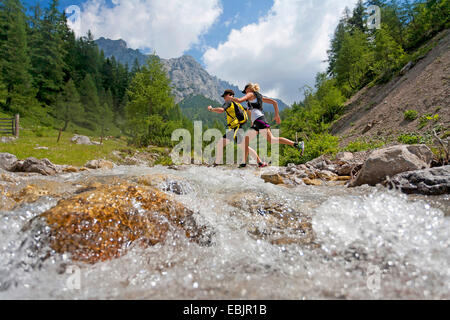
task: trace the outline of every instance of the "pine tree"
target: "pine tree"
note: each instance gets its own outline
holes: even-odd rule
[[[405,53],[402,48],[394,39],[390,34],[387,28],[384,24],[381,29],[376,31],[375,36],[374,59],[374,68],[377,75],[383,76],[387,76],[388,72],[399,67],[403,60]]]
[[[101,114],[100,118],[99,116],[99,120],[101,131],[101,136],[104,137],[106,132],[110,130],[110,126],[112,125],[113,121],[113,113],[110,106],[106,103],[103,103],[103,104],[100,110]]]
[[[57,119],[63,121],[63,132],[67,129],[69,122],[78,122],[82,117],[84,111],[81,104],[79,95],[76,89],[76,87],[72,79],[70,79],[65,86],[62,92],[58,95],[57,102],[54,108],[54,112]]]
[[[329,64],[327,72],[331,75],[334,76],[336,75],[336,61],[338,57],[338,54],[342,46],[342,43],[344,35],[348,32],[347,24],[347,20],[344,18],[342,18],[337,26],[333,37],[331,41],[331,46],[330,50],[327,51],[328,57],[328,62]]]
[[[31,111],[34,104],[34,92],[31,85],[32,79],[29,72],[30,66],[29,52],[27,43],[26,20],[23,8],[19,0],[10,0],[2,2],[0,17],[2,27],[0,49],[1,73],[0,71],[2,82],[4,87],[5,109],[9,111],[19,112],[23,114]]]
[[[353,34],[345,33],[342,41],[341,48],[338,53],[335,66],[336,78],[340,86],[348,85],[351,89],[349,93],[362,87],[367,80],[365,76],[368,71],[373,59],[367,40],[367,36],[359,30],[354,30]]]
[[[42,17],[35,15],[33,22],[34,26],[30,38],[32,69],[32,73],[34,81],[34,85],[38,90],[37,96],[38,100],[48,105],[54,104],[57,95],[60,91],[64,84],[64,78],[66,67],[65,61],[66,53],[64,44],[65,28],[64,29],[65,16],[58,11],[58,0],[52,0],[49,8],[45,10]]]
[[[135,58],[132,69],[131,73],[133,74],[131,75],[135,75],[135,74],[140,72],[140,66],[139,62],[137,58]]]
[[[366,24],[365,21],[365,8],[363,3],[362,0],[358,0],[357,4],[354,10],[353,11],[352,17],[348,20],[349,25],[352,31],[357,30],[361,31],[362,32],[366,32],[367,30]]]
[[[156,129],[155,126],[159,123],[154,123],[166,120],[167,110],[171,110],[174,105],[174,99],[171,92],[170,82],[158,57],[152,55],[148,60],[146,65],[141,68],[141,72],[135,75],[127,92],[129,98],[129,102],[126,107],[127,126],[130,133],[135,139],[140,136],[158,132],[162,128]]]
[[[101,115],[100,110],[100,103],[96,86],[90,74],[87,74],[83,81],[81,82],[79,90],[80,100],[84,109],[84,118],[81,124],[91,130],[95,131]]]

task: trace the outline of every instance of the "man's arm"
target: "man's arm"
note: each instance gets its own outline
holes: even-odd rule
[[[212,106],[208,106],[208,110],[215,113],[221,114],[225,112],[225,109],[223,108],[213,108]]]

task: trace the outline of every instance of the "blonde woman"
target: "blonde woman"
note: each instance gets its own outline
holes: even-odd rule
[[[292,146],[301,151],[302,156],[304,152],[304,141],[298,143],[285,138],[278,138],[273,136],[270,130],[270,126],[266,120],[263,111],[263,103],[273,104],[275,111],[275,120],[277,124],[281,124],[279,113],[278,103],[274,100],[265,97],[260,94],[260,88],[258,84],[248,83],[242,93],[246,95],[241,98],[232,97],[231,100],[238,103],[242,103],[247,101],[248,109],[251,113],[252,128],[246,136],[245,155],[244,163],[240,165],[245,168],[248,158],[248,148],[249,142],[255,138],[258,134],[262,134],[266,137],[268,142],[272,144],[283,144]]]

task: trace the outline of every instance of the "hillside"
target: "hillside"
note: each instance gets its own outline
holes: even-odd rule
[[[185,116],[192,121],[202,121],[204,126],[205,125],[211,128],[215,125],[219,128],[225,127],[226,121],[224,115],[213,113],[207,110],[207,106],[211,105],[216,108],[222,105],[214,100],[208,99],[201,95],[196,95],[187,98],[180,102],[179,105],[184,116]]]
[[[402,134],[415,134],[422,135],[430,134],[433,128],[438,130],[443,136],[450,129],[450,87],[449,83],[450,53],[450,31],[447,29],[439,34],[416,52],[417,61],[412,61],[403,68],[399,75],[386,84],[379,84],[372,86],[367,86],[356,94],[346,103],[344,115],[331,126],[331,133],[340,136],[342,146],[361,137],[374,140],[382,138],[396,141],[398,136]],[[408,109],[417,111],[417,118],[411,121],[405,119],[405,113]]]

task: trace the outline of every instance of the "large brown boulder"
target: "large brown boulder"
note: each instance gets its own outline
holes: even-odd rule
[[[360,186],[366,184],[373,186],[384,181],[387,177],[391,177],[395,175],[403,172],[419,170],[429,168],[433,157],[432,151],[425,145],[399,145],[373,151],[363,165],[361,170],[355,179],[351,182],[349,186],[352,187]]]
[[[67,253],[71,255],[72,260],[93,263],[118,257],[124,253],[130,244],[138,240],[141,245],[154,245],[164,241],[169,230],[173,227],[183,229],[188,238],[199,240],[203,229],[198,227],[192,216],[193,212],[176,202],[172,198],[153,188],[124,183],[117,185],[98,184],[94,190],[90,190],[65,200],[61,200],[58,205],[39,216],[39,220],[44,222],[49,228],[48,237],[52,249],[61,254]]]

